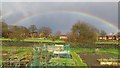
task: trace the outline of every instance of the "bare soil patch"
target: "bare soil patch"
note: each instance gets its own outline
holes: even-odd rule
[[[101,66],[98,60],[96,59],[101,59],[102,58],[104,59],[107,58],[105,59],[110,58],[118,58],[118,55],[116,55],[109,53],[99,53],[101,54],[87,52],[83,52],[79,53],[76,54],[79,54],[83,61],[89,66]]]

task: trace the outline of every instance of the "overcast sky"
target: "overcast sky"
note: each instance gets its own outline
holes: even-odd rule
[[[3,2],[116,2],[120,1],[120,0],[0,0]]]
[[[47,3],[41,2],[28,2],[30,3],[22,2],[21,3],[15,2],[6,2],[2,3],[2,16],[6,23],[10,24],[14,24],[18,22],[20,23],[16,25],[23,25],[28,26],[26,25],[34,24],[33,22],[38,22],[40,23],[35,23],[38,27],[43,25],[44,26],[48,25],[47,26],[52,25],[50,27],[53,29],[59,27],[58,30],[63,30],[63,32],[70,30],[72,24],[74,23],[70,23],[71,21],[74,22],[78,21],[79,19],[83,21],[89,20],[88,21],[90,22],[97,22],[96,27],[101,28],[100,25],[108,25],[106,24],[100,24],[100,21],[98,24],[97,20],[95,21],[92,20],[94,19],[87,16],[86,18],[84,14],[97,17],[98,18],[103,19],[116,27],[118,27],[118,3],[114,2],[101,2],[103,3],[97,2],[92,3],[90,2],[82,2],[84,3],[78,2],[60,2],[45,2]],[[104,29],[109,33],[115,32],[118,31],[113,28],[109,29],[111,27],[107,26],[104,26]],[[58,27],[55,27],[53,28],[53,24],[57,24],[61,23],[60,22],[62,22],[63,25],[60,26],[59,25],[55,25]],[[81,15],[76,15],[75,13],[71,13],[69,12],[74,12],[81,13]],[[61,26],[64,26],[63,29],[60,29]],[[28,18],[27,20],[23,20],[24,18]],[[47,22],[54,22],[54,23],[52,24]],[[44,15],[44,18],[41,17],[41,15]],[[68,23],[69,22],[69,26],[66,26]],[[37,15],[36,18],[34,15]],[[32,15],[33,16],[35,17],[33,19]],[[45,20],[49,20],[50,21],[45,21]],[[58,17],[59,19],[60,21],[58,21]],[[57,19],[55,20],[53,21],[53,19]],[[26,22],[30,22],[32,23],[28,23]],[[67,23],[66,25],[63,24],[66,23]],[[63,21],[61,20],[66,19]],[[56,23],[55,22],[58,22],[59,22],[59,23]],[[62,12],[65,11],[65,13]],[[52,12],[52,16],[51,14]],[[38,21],[42,21],[40,22]],[[67,13],[68,12],[70,13]],[[94,24],[96,23],[93,23]],[[67,30],[64,30],[65,29]]]

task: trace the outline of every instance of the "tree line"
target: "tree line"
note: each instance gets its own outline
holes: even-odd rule
[[[1,28],[0,31],[0,36],[5,38],[9,38],[19,40],[24,40],[26,38],[37,38],[41,37],[48,38],[58,39],[58,36],[62,33],[59,31],[57,31],[53,37],[52,33],[52,29],[49,27],[44,26],[38,29],[35,25],[30,25],[28,28],[24,26],[18,26],[14,25],[16,26],[12,25],[8,25],[3,21],[1,21],[0,24],[1,25],[0,28]]]
[[[30,25],[28,28],[24,26],[18,26],[8,25],[3,21],[1,21],[0,24],[1,25],[3,26],[0,26],[2,29],[0,31],[1,32],[0,35],[2,37],[14,39],[19,40],[23,40],[27,38],[36,38],[43,37],[47,39],[50,39],[55,40],[59,39],[60,35],[61,35],[61,31],[56,31],[56,32],[53,36],[52,31],[53,30],[49,27],[44,26],[38,29],[35,25]],[[66,42],[73,43],[78,44],[76,43],[86,44],[86,43],[90,44],[94,44],[97,40],[97,36],[100,35],[105,36],[107,33],[103,30],[100,31],[93,26],[89,25],[91,24],[87,24],[84,22],[79,21],[77,22],[72,26],[71,31],[66,34],[67,38],[67,40],[65,40]],[[39,33],[39,35],[35,35],[38,33]]]

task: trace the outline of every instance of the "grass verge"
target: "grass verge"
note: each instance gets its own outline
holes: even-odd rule
[[[77,52],[71,51],[72,58],[75,62],[76,66],[81,66],[85,68],[87,68],[87,64],[83,62],[79,55],[77,54],[75,53]]]

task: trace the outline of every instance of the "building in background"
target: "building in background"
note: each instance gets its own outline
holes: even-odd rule
[[[68,40],[67,35],[60,35],[60,39],[63,40],[67,40],[67,38]]]
[[[120,40],[120,36],[114,35],[107,35],[105,36],[98,36],[98,41],[119,41]]]

